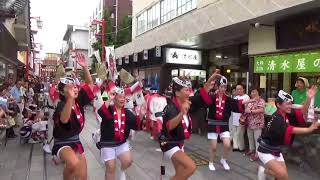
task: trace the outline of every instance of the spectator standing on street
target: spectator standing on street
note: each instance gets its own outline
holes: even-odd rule
[[[307,90],[309,87],[309,83],[307,79],[302,77],[300,77],[296,80],[296,84],[295,85],[296,89],[292,91],[292,94],[294,101],[293,103],[296,104],[303,105],[304,101],[305,102],[307,98]]]
[[[27,93],[28,105],[35,103],[34,102],[34,97],[35,99],[34,95],[35,96],[34,88],[34,86],[35,88],[34,83],[30,83],[28,89]]]
[[[13,110],[16,110],[17,116],[16,123],[18,126],[21,122],[22,124],[22,113],[21,115],[22,111],[21,110],[23,109],[24,105],[22,101],[22,97],[21,88],[23,86],[23,82],[20,80],[19,80],[15,83],[17,84],[13,86],[10,91],[11,96],[15,99],[15,103],[13,103],[13,107],[14,105]],[[16,106],[17,105],[17,108]]]
[[[241,117],[244,118],[243,114],[241,113],[232,112],[231,119],[232,117],[232,126],[233,144],[233,151],[237,151],[244,152],[245,148],[244,136],[245,132],[245,126],[239,122]],[[251,98],[246,94],[245,95],[245,90],[244,85],[240,84],[236,86],[236,95],[233,99],[247,101]]]
[[[249,152],[245,155],[249,155],[251,161],[257,161],[258,159],[257,151],[256,151],[258,147],[258,143],[257,142],[259,137],[261,136],[262,130],[264,127],[264,113],[265,101],[260,96],[260,91],[258,88],[254,88],[251,90],[251,94],[252,102],[247,105],[245,110],[246,114],[247,122],[247,132],[249,143]]]

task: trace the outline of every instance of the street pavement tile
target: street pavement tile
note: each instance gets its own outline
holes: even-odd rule
[[[127,176],[127,180],[160,180],[160,168],[163,153],[155,150],[159,148],[158,142],[149,140],[150,134],[143,132],[137,132],[133,140],[129,140],[132,148],[133,162],[132,166],[126,171]],[[228,159],[231,171],[225,171],[219,162],[222,154],[222,144],[220,143],[217,150],[217,156],[214,162],[217,170],[213,172],[209,171],[207,164],[198,166],[195,173],[189,180],[209,180],[213,179],[230,180],[255,180],[259,163],[255,162],[250,162],[248,157],[244,157],[241,153],[235,152],[231,153]],[[0,146],[0,180],[25,180],[28,168],[28,163],[31,144],[19,144],[19,138],[8,141],[7,147]],[[105,167],[100,161],[100,152],[96,147],[91,137],[91,133],[96,131],[99,126],[92,112],[86,111],[85,115],[87,120],[83,131],[80,136],[82,142],[85,149],[88,167],[88,180],[103,180]],[[193,134],[191,139],[185,142],[185,148],[186,152],[196,155],[199,159],[207,160],[210,148],[209,141],[204,137]],[[33,155],[31,163],[29,180],[34,180],[43,179],[44,171],[43,156],[43,152],[40,144],[35,144],[33,148]],[[64,164],[55,165],[52,161],[52,155],[46,155],[47,180],[63,180],[62,176]],[[298,169],[298,167],[289,165],[289,175],[291,180],[311,180],[320,179],[318,176],[310,176]],[[169,180],[175,173],[171,161],[165,157],[163,163],[166,169],[166,173],[163,177],[163,180]],[[119,175],[120,167],[120,163],[117,159],[117,175]]]
[[[94,169],[93,168],[89,170],[88,171],[88,177],[89,179],[87,180],[104,180],[105,174],[103,169],[102,168],[98,168]]]
[[[29,176],[29,180],[43,180],[43,170],[39,170],[41,171],[31,171]]]
[[[12,180],[12,175],[0,175],[0,179],[3,180]]]

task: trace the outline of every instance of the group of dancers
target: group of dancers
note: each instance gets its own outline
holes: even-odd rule
[[[121,165],[120,180],[126,180],[125,170],[131,166],[133,160],[128,140],[131,130],[142,130],[143,122],[138,112],[126,106],[128,102],[135,88],[129,87],[121,87],[113,85],[111,89],[109,83],[94,84],[83,55],[76,54],[77,63],[83,68],[86,83],[80,86],[76,85],[75,80],[69,77],[61,78],[58,87],[60,99],[53,116],[54,124],[53,134],[54,142],[52,153],[65,162],[63,176],[65,180],[87,180],[87,165],[83,147],[79,137],[85,123],[84,107],[94,101],[96,115],[100,122],[100,137],[96,146],[100,149],[102,163],[105,164],[105,179],[114,180],[116,173],[116,159],[120,159]],[[227,161],[231,146],[231,140],[228,122],[231,112],[244,112],[245,105],[252,102],[232,99],[226,95],[227,85],[227,80],[217,69],[200,90],[194,93],[189,79],[185,77],[176,77],[172,79],[172,97],[167,97],[164,109],[159,112],[155,112],[159,118],[153,117],[155,121],[156,132],[160,132],[158,141],[163,154],[171,160],[175,170],[175,174],[170,180],[185,180],[192,176],[196,170],[196,166],[192,159],[184,152],[184,141],[190,139],[192,128],[192,120],[190,114],[200,108],[208,108],[208,137],[210,144],[209,169],[214,172],[215,168],[213,162],[215,157],[218,137],[222,138],[223,146],[223,155],[220,161],[226,171],[231,169]],[[292,96],[281,90],[278,95],[276,101],[277,110],[268,123],[259,140],[258,155],[265,167],[259,166],[258,176],[259,180],[265,179],[266,175],[272,176],[279,180],[288,180],[288,175],[286,165],[282,156],[280,146],[292,143],[294,134],[303,134],[310,133],[320,127],[317,120],[309,128],[305,125],[303,108],[300,110],[292,109]],[[109,96],[107,101],[97,101],[107,88]],[[308,103],[316,93],[316,88],[311,88],[308,94]]]

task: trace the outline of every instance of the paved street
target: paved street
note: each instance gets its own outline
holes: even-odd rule
[[[39,144],[31,145],[20,145],[18,139],[8,141],[7,146],[1,146],[0,155],[0,180],[57,180],[62,179],[62,172],[63,164],[56,166],[51,160],[51,155],[44,155]],[[127,173],[129,180],[160,180],[160,166],[162,153],[155,150],[159,144],[151,141],[146,133],[140,131],[131,143],[134,159],[134,163]],[[231,171],[224,171],[220,165],[216,163],[217,171],[213,173],[208,170],[207,165],[198,166],[198,168],[191,180],[205,180],[209,179],[230,180],[256,180],[256,175],[257,163],[252,163],[240,153],[232,153],[230,159]],[[93,143],[91,137],[91,133],[97,128],[97,124],[91,111],[87,111],[86,116],[87,120],[85,128],[81,136],[85,148],[88,165],[88,175],[90,180],[98,180],[104,178],[104,167],[99,160],[99,152]],[[190,141],[186,142],[186,151],[206,160],[208,156],[208,144],[206,139],[197,135],[193,135]],[[319,179],[319,177],[306,175],[305,173],[298,170],[298,168],[289,166],[289,173],[292,180],[310,180]],[[167,180],[174,172],[172,166],[168,160],[165,160],[166,170],[166,175],[163,179]],[[221,154],[219,149],[218,155]]]

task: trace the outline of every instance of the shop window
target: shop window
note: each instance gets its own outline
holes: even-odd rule
[[[150,8],[143,12],[138,16],[137,17],[137,34],[139,35],[160,25],[161,24],[165,23],[177,17],[178,16],[190,11],[198,6],[197,5],[197,0],[162,0],[161,2],[154,5]]]
[[[171,72],[171,76],[174,77],[178,77],[179,75],[179,70],[177,69],[173,69]]]

